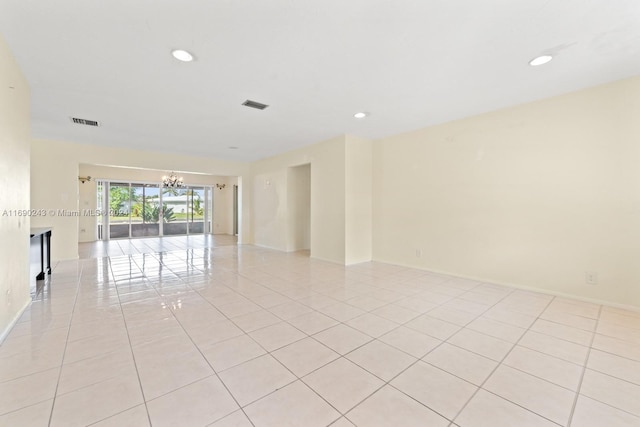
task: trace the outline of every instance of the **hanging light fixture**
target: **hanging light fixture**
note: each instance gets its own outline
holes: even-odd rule
[[[167,176],[163,176],[162,179],[163,187],[170,188],[180,188],[184,186],[183,178],[177,176],[173,171]]]

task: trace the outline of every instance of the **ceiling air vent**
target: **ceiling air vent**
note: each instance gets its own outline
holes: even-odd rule
[[[71,120],[72,118],[73,123],[83,125],[99,127],[99,122],[97,121],[84,119],[72,117]]]
[[[247,100],[241,104],[243,105],[252,108],[263,110],[267,108],[269,106],[268,105],[257,102],[250,100]]]

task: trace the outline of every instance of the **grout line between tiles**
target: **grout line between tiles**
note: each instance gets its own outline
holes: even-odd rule
[[[127,339],[129,343],[129,348],[133,361],[140,390],[147,415],[147,418],[151,426],[151,420],[144,391],[141,380],[139,372],[138,366],[132,344],[128,326],[126,316],[122,307],[122,302],[120,297],[120,293],[118,287],[118,281],[114,279],[114,286],[119,303],[120,309],[122,315],[125,328],[127,335]],[[111,275],[114,276],[113,271],[113,266],[109,257],[109,264]]]
[[[596,325],[589,344],[586,356],[585,355],[584,365],[581,373],[573,402],[570,413],[567,426],[571,426],[573,418],[577,404],[580,394],[580,392],[586,371],[593,343],[595,339],[595,336],[602,311],[602,307],[601,305],[598,313],[598,317],[596,320]]]
[[[180,326],[186,335],[197,350],[200,355],[211,369],[213,373],[223,386],[229,395],[234,401],[239,408],[243,413],[248,420],[254,425],[244,410],[244,409],[239,403],[237,399],[231,392],[227,386],[224,382],[220,377],[218,373],[214,368],[209,361],[202,352],[200,348],[195,342],[182,323],[179,318],[175,316],[174,310],[170,310],[173,316]],[[223,316],[227,317],[227,320],[230,320],[225,314],[219,311],[216,307],[212,305],[212,307],[222,314]],[[161,296],[157,289],[154,288],[159,296]],[[175,391],[174,389],[167,393],[167,394]],[[193,290],[188,284],[186,285]],[[201,378],[195,382],[202,380]],[[196,293],[200,294],[196,290]],[[245,335],[249,335],[246,332]],[[145,406],[146,404],[146,398],[145,400]],[[149,417],[149,419],[151,425],[151,421]],[[168,268],[170,271],[172,269]],[[211,422],[215,422],[215,420]],[[256,344],[260,345],[259,343]],[[231,414],[226,414],[229,415]]]
[[[485,379],[478,387],[472,395],[453,418],[451,420],[453,423],[457,419],[464,410],[481,389],[490,392],[490,391],[483,388],[486,383],[493,375],[503,364],[506,359],[522,339],[526,333],[525,331],[514,344],[513,344],[511,348],[499,362],[493,370],[489,374]],[[501,396],[497,396],[525,409],[528,411],[537,415],[552,422],[553,421],[535,412],[530,409],[524,407]],[[555,297],[550,299],[545,307],[545,310],[552,303]],[[543,309],[541,313],[545,311]],[[528,330],[526,331],[530,330],[530,326]],[[532,324],[536,322],[534,321]]]
[[[60,365],[59,371],[52,403],[51,410],[49,418],[48,425],[50,425],[52,421],[55,408],[55,405],[58,393],[58,390],[64,366],[64,360],[66,355],[68,343],[69,338],[75,312],[76,305],[80,286],[80,277],[82,277],[82,269],[81,267],[78,277],[77,282],[76,293],[74,297],[74,301],[72,305],[71,312],[64,349],[62,359]],[[49,282],[49,286],[52,286],[51,282]]]

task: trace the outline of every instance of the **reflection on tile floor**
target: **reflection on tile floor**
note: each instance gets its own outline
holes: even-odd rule
[[[223,245],[165,252],[118,254],[110,247],[108,256],[57,263],[46,291],[32,303],[0,348],[0,425],[15,426],[125,425],[138,426],[329,426],[640,426],[640,313],[519,290],[380,263],[369,263],[348,267],[310,259],[303,253],[290,254],[249,246]]]
[[[194,235],[187,235],[126,239],[117,239],[102,241],[79,243],[78,246],[79,258],[83,259],[100,257],[126,255],[132,255],[142,253],[155,253],[184,250],[193,249],[200,249],[237,244],[237,237],[232,235],[216,234],[217,235],[207,234]]]

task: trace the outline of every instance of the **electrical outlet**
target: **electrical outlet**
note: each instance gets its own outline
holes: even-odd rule
[[[422,255],[422,250],[420,249],[416,249],[415,254],[416,252],[416,257],[421,257]]]
[[[586,272],[585,273],[585,283],[591,285],[596,285],[598,282],[598,273],[596,272],[592,272],[588,271]]]

